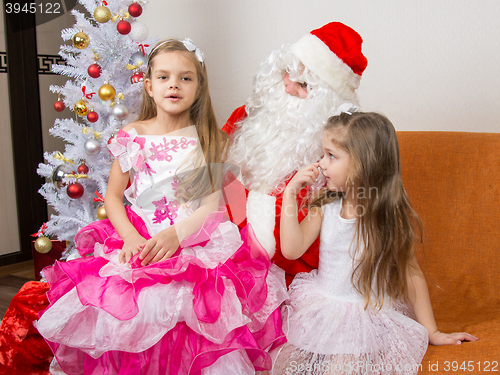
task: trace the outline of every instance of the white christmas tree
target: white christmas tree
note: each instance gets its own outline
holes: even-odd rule
[[[147,54],[157,41],[148,39],[148,28],[137,19],[141,14],[146,1],[116,0],[105,1],[79,0],[90,14],[84,14],[76,10],[71,11],[76,20],[74,27],[62,30],[62,39],[71,43],[61,46],[59,54],[66,60],[67,65],[53,65],[53,72],[70,77],[64,86],[51,86],[50,90],[58,95],[58,100],[54,105],[55,111],[61,111],[66,107],[75,112],[75,118],[57,119],[49,132],[53,136],[62,138],[66,143],[64,152],[45,153],[46,164],[40,163],[37,173],[51,180],[40,188],[39,192],[56,211],[40,232],[69,243],[62,259],[78,256],[73,241],[78,230],[92,222],[105,218],[105,212],[99,199],[105,195],[112,158],[107,148],[107,142],[122,126],[136,118],[141,103],[142,80],[147,64]],[[42,252],[50,251],[50,246],[40,246]]]

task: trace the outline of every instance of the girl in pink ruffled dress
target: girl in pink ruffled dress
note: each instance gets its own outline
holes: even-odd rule
[[[234,224],[224,219],[224,209],[220,203],[224,181],[224,161],[227,148],[227,137],[217,126],[210,100],[203,54],[190,39],[182,41],[170,40],[158,44],[150,53],[145,77],[141,112],[137,121],[126,126],[112,139],[108,149],[115,157],[105,198],[105,207],[109,219],[96,222],[82,229],[74,239],[82,259],[57,264],[43,271],[51,287],[48,293],[49,307],[41,313],[36,325],[55,355],[50,371],[54,374],[250,374],[271,368],[270,350],[284,343],[279,306],[287,297],[283,271],[271,264],[266,252],[254,238],[250,226],[240,232]],[[123,194],[131,204],[123,206]]]
[[[292,374],[297,375],[341,374],[378,375],[417,374],[428,345],[458,345],[463,340],[474,341],[478,339],[467,333],[441,334],[436,325],[424,276],[415,258],[415,247],[420,221],[411,206],[403,185],[396,132],[391,122],[385,117],[376,113],[344,112],[329,119],[324,132],[322,141],[324,156],[319,162],[301,169],[293,178],[284,192],[281,220],[281,251],[287,259],[299,258],[320,234],[319,268],[311,272],[298,274],[290,285],[290,303],[283,308],[289,315],[285,324],[288,343],[276,350],[277,358],[272,375]],[[326,179],[326,186],[312,203],[307,217],[298,224],[296,195],[305,185],[312,184],[318,177],[321,172]]]

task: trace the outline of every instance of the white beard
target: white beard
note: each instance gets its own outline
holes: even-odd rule
[[[303,99],[286,94],[284,85],[281,81],[269,90],[265,90],[259,101],[260,106],[247,106],[248,117],[241,124],[234,137],[230,152],[231,161],[242,168],[242,181],[248,190],[253,190],[268,194],[272,192],[279,192],[284,189],[286,181],[299,169],[305,166],[318,161],[323,154],[321,141],[324,125],[330,116],[337,113],[340,104],[346,103],[330,89],[318,89],[315,95]],[[345,106],[350,108],[353,104],[349,103]]]
[[[287,180],[300,168],[318,161],[323,154],[321,140],[324,126],[328,118],[357,104],[356,96],[350,104],[343,99],[316,75],[302,66],[296,57],[285,47],[274,52],[260,67],[254,82],[254,93],[246,103],[247,118],[242,121],[234,135],[229,157],[230,161],[240,167],[242,172],[242,182],[249,191],[247,206],[247,221],[252,227],[258,240],[267,251],[271,259],[274,254],[276,245],[273,231],[275,220],[275,197],[267,195],[274,192],[279,194],[285,188]],[[285,71],[289,73],[290,79],[307,83],[308,96],[303,99],[286,94],[283,78]],[[324,178],[319,178],[312,188],[314,189],[324,184]]]

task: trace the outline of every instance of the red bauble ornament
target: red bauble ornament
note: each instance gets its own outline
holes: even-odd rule
[[[96,63],[94,63],[88,67],[88,72],[89,76],[93,78],[97,78],[100,77],[102,70],[100,66]]]
[[[82,196],[84,192],[84,188],[83,187],[80,183],[77,182],[69,184],[66,190],[69,197],[73,199],[77,199],[81,197]]]
[[[132,84],[142,82],[144,79],[144,75],[146,74],[142,71],[137,71],[131,76],[130,80]]]
[[[130,32],[131,28],[131,24],[128,21],[122,20],[118,22],[117,26],[117,30],[120,34],[125,35],[126,35]]]
[[[143,10],[140,4],[134,2],[134,3],[131,4],[128,9],[128,13],[133,17],[139,17],[142,13]]]
[[[89,170],[88,166],[84,163],[86,162],[82,162],[80,166],[78,166],[77,171],[80,174],[87,174]]]
[[[92,111],[87,114],[87,120],[92,123],[96,122],[97,121],[99,117],[97,113],[92,110]]]
[[[65,105],[63,101],[59,100],[54,103],[54,108],[57,112],[61,112],[65,109]]]
[[[109,145],[111,142],[113,138],[114,140],[115,135],[113,135],[108,139],[107,144]],[[110,152],[111,155],[111,152],[108,147],[108,151]]]

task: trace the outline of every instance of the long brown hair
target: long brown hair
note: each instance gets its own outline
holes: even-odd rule
[[[330,118],[324,128],[332,143],[349,153],[351,159],[348,175],[349,190],[345,192],[334,192],[322,191],[311,205],[325,204],[345,194],[352,194],[355,199],[357,211],[353,257],[356,261],[352,279],[353,285],[365,299],[365,309],[371,302],[377,309],[382,307],[385,296],[395,299],[408,299],[407,271],[414,254],[417,241],[422,241],[422,226],[417,214],[412,207],[402,182],[399,146],[394,126],[385,116],[377,113],[367,113],[355,112],[351,114],[345,113]]]
[[[221,168],[216,168],[226,161],[229,141],[227,134],[218,127],[209,92],[206,64],[199,61],[194,52],[190,52],[185,46],[183,42],[178,40],[168,40],[159,43],[153,48],[148,58],[148,68],[143,79],[150,79],[153,65],[156,56],[160,54],[177,51],[181,52],[192,61],[196,68],[196,73],[198,81],[198,87],[195,100],[190,109],[190,122],[195,125],[205,163],[201,163],[200,158],[194,159],[194,172],[177,176],[180,181],[179,187],[176,191],[177,198],[184,201],[198,198],[207,195],[221,187]],[[147,92],[143,85],[141,109],[137,121],[149,120],[157,115],[156,105],[153,99]],[[201,166],[206,163],[207,167]]]

